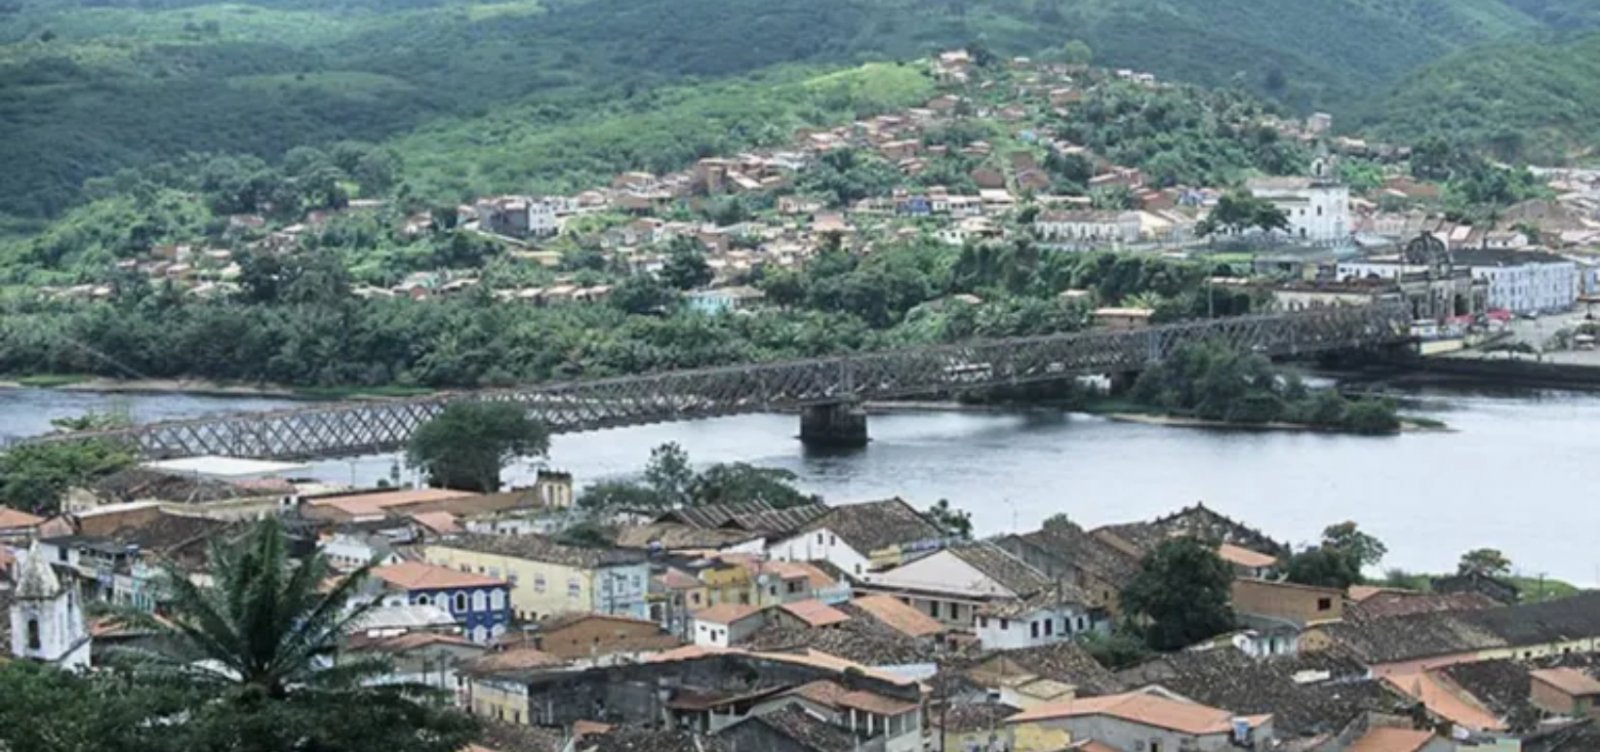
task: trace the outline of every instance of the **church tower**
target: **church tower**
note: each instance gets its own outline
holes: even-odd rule
[[[14,657],[45,662],[67,669],[89,668],[91,649],[78,588],[74,585],[63,585],[35,541],[30,547],[21,567],[10,611],[11,637],[11,652]]]

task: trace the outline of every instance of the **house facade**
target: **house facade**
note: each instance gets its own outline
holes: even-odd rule
[[[1329,161],[1320,159],[1313,163],[1310,177],[1272,177],[1252,179],[1247,184],[1247,188],[1254,197],[1265,200],[1284,213],[1288,222],[1287,233],[1294,239],[1311,243],[1330,243],[1348,238],[1353,231],[1349,208],[1350,198],[1349,187],[1337,179],[1335,166]]]
[[[408,605],[436,605],[446,609],[461,627],[465,636],[474,643],[485,644],[502,635],[510,625],[509,585],[505,580],[441,566],[408,561],[372,569],[373,578],[384,584],[383,604],[387,606]]]
[[[510,586],[510,602],[514,618],[527,621],[575,611],[622,615],[642,619],[648,617],[647,596],[648,565],[642,553],[613,549],[582,548],[558,544],[546,537],[536,535],[509,537],[470,534],[425,546],[424,557],[431,564],[506,580]]]
[[[1082,247],[1096,245],[1118,246],[1137,243],[1140,239],[1141,215],[1135,211],[1068,210],[1043,211],[1033,221],[1033,229],[1037,237],[1045,243]]]

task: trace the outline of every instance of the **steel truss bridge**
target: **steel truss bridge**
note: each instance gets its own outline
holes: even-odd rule
[[[840,356],[542,384],[512,389],[444,393],[415,398],[313,405],[275,411],[228,414],[162,422],[115,430],[55,434],[24,439],[21,443],[106,439],[127,442],[146,458],[210,455],[268,459],[330,458],[386,453],[402,449],[416,429],[452,403],[467,401],[518,402],[555,434],[885,399],[935,395],[1060,380],[1081,375],[1136,372],[1162,360],[1187,343],[1213,341],[1273,357],[1290,357],[1395,344],[1408,339],[1409,315],[1397,306],[1359,306],[1198,321],[1122,331],[1104,330],[903,349]]]

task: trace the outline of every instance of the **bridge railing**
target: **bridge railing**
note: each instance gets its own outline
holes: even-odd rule
[[[1188,342],[1213,341],[1271,356],[1287,356],[1384,344],[1404,339],[1409,320],[1399,307],[1363,306],[1205,320],[1124,331],[1101,330],[913,348],[839,356],[553,383],[522,388],[443,393],[416,398],[314,406],[171,421],[117,430],[40,436],[26,441],[75,441],[95,438],[130,442],[143,457],[210,455],[289,459],[386,453],[403,447],[415,430],[453,402],[471,400],[516,401],[558,433],[776,410],[831,402],[954,393],[976,389],[1057,380],[1083,374],[1136,371],[1164,359]]]

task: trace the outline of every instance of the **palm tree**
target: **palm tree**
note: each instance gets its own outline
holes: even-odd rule
[[[235,542],[214,541],[211,548],[211,583],[200,584],[170,562],[163,582],[167,599],[162,617],[139,613],[126,618],[155,632],[157,649],[127,650],[117,665],[137,680],[181,687],[196,692],[200,705],[183,726],[200,737],[195,747],[250,750],[378,750],[382,752],[453,752],[472,738],[476,727],[468,717],[444,707],[440,692],[417,685],[376,681],[390,672],[386,662],[369,659],[332,663],[340,639],[377,601],[355,602],[371,563],[326,588],[331,569],[320,553],[295,566],[288,557],[285,532],[277,520],[267,518]]]

